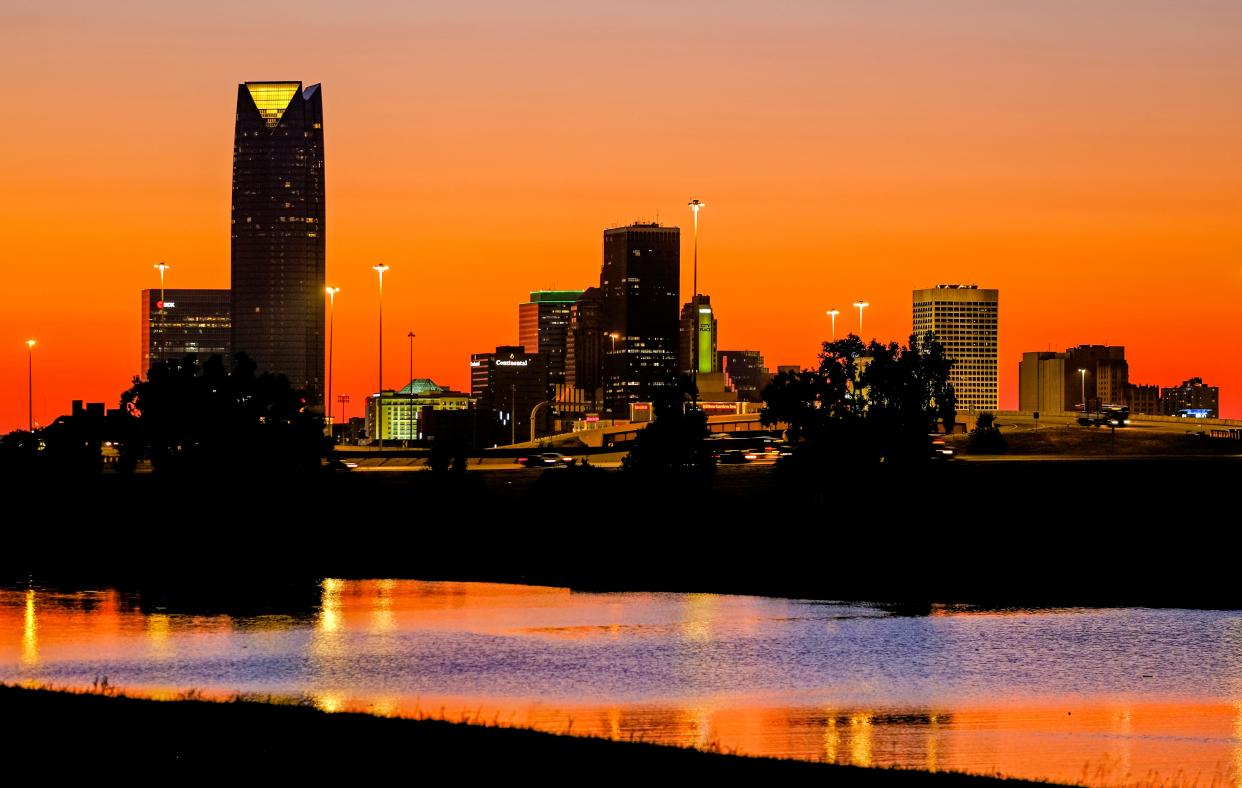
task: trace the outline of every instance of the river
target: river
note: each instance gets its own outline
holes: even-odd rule
[[[346,710],[527,726],[554,731],[863,765],[992,773],[1094,784],[1242,785],[1242,614],[1223,611],[1124,609],[982,610],[934,607],[929,615],[900,615],[877,606],[757,597],[666,593],[582,593],[559,588],[478,583],[325,580],[303,608],[259,616],[165,609],[115,590],[0,589],[0,682],[83,688],[102,681],[127,693],[161,698],[250,696],[312,703],[326,711]]]

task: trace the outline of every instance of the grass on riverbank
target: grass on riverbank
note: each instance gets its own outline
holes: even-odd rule
[[[1001,430],[1007,444],[1007,455],[1055,455],[1097,457],[1153,456],[1174,457],[1231,455],[1242,453],[1242,442],[1191,434],[1190,429],[1183,433],[1163,432],[1131,428],[1112,429],[1057,425],[1038,428],[1009,428],[1001,422]],[[959,453],[969,454],[969,435],[952,435],[946,441]]]
[[[817,784],[867,787],[904,786],[933,788],[1048,785],[1043,783],[957,774],[864,768],[722,754],[693,749],[550,734],[524,729],[381,717],[352,713],[326,713],[310,707],[261,703],[244,700],[229,702],[141,700],[108,692],[74,693],[0,685],[0,751],[29,764],[47,758],[59,768],[89,769],[95,773],[148,774],[152,768],[181,770],[224,769],[250,774],[317,775],[347,769],[359,779],[434,777],[446,781],[572,776],[578,779],[687,776],[755,780],[814,780]]]

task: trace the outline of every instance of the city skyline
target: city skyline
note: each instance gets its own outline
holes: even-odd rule
[[[700,237],[700,286],[725,313],[719,346],[760,349],[768,363],[810,365],[830,330],[824,309],[842,308],[840,332],[851,330],[849,303],[865,297],[867,334],[901,341],[909,334],[908,290],[936,281],[979,281],[1005,292],[1006,305],[999,336],[1000,408],[1017,407],[1017,363],[1023,352],[1091,343],[1126,345],[1133,379],[1168,384],[1198,376],[1222,389],[1221,416],[1242,416],[1242,373],[1231,350],[1242,338],[1234,313],[1242,287],[1236,143],[1242,114],[1218,99],[1237,88],[1240,56],[1226,34],[1242,11],[1206,6],[1189,16],[1164,3],[1092,8],[1062,28],[1067,11],[1018,4],[974,17],[972,45],[951,51],[959,31],[915,8],[909,23],[857,9],[849,22],[880,55],[848,43],[844,22],[834,10],[793,3],[746,44],[764,65],[753,78],[731,66],[720,45],[738,41],[757,12],[725,8],[689,40],[638,12],[620,27],[651,42],[646,59],[625,53],[621,35],[591,32],[594,48],[572,43],[574,33],[592,31],[590,13],[561,19],[544,6],[517,19],[528,38],[501,49],[505,57],[525,56],[531,41],[556,44],[506,70],[468,60],[512,28],[513,18],[494,9],[484,19],[443,7],[424,25],[450,34],[417,56],[396,52],[384,56],[438,76],[409,82],[391,64],[297,51],[306,42],[244,52],[263,24],[197,29],[195,11],[168,11],[168,37],[144,50],[163,70],[116,55],[145,32],[107,21],[70,35],[54,29],[50,10],[17,11],[10,55],[44,65],[8,99],[30,122],[5,128],[7,147],[24,153],[9,169],[12,187],[2,200],[11,298],[0,320],[0,428],[25,427],[26,338],[34,338],[35,416],[45,424],[78,399],[109,402],[128,385],[139,344],[131,325],[134,293],[159,285],[152,264],[169,261],[168,288],[227,288],[231,94],[240,78],[300,74],[331,89],[328,283],[338,287],[335,392],[352,395],[351,416],[374,388],[374,262],[387,262],[385,369],[404,370],[406,331],[419,333],[415,374],[463,391],[469,353],[517,341],[511,305],[532,289],[583,289],[598,275],[600,230],[644,218],[682,227],[682,260],[690,260],[690,197],[707,201]],[[96,124],[85,149],[67,147],[51,104],[50,80],[87,57],[116,90],[81,97]],[[373,18],[341,33],[348,54],[412,29],[399,10],[379,4]],[[599,50],[617,56],[621,66],[587,80],[568,75]],[[646,85],[637,119],[609,91],[639,80]],[[470,321],[436,295],[470,291]],[[239,48],[195,46],[236,34]],[[908,41],[900,33],[922,20],[926,36]],[[852,75],[853,87],[804,75]],[[160,91],[160,105],[134,99],[146,88]],[[691,292],[689,265],[682,266],[681,293]],[[1002,57],[1020,44],[1024,58]]]

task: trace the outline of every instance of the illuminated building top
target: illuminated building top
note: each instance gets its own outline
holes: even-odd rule
[[[268,128],[275,128],[279,123],[294,96],[301,86],[299,82],[247,82],[246,86],[251,98]]]

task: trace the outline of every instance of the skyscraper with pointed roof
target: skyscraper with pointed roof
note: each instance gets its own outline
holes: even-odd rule
[[[238,85],[232,186],[231,255],[232,345],[234,352],[246,352],[257,364],[259,371],[285,374],[295,387],[307,389],[311,405],[322,405],[324,374],[325,227],[323,117],[320,86],[291,82],[246,82]]]

